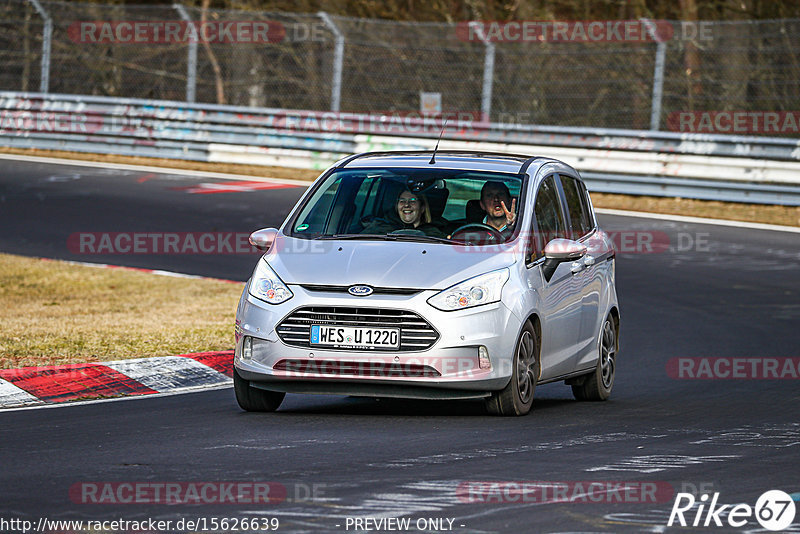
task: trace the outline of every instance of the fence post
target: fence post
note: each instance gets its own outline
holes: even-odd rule
[[[651,106],[650,130],[657,131],[660,129],[660,123],[663,93],[663,87],[666,47],[666,41],[657,35],[655,25],[650,19],[639,19],[644,23],[651,38],[657,42],[653,80],[653,88]]]
[[[340,112],[341,93],[342,75],[344,48],[345,40],[344,36],[326,12],[320,11],[318,15],[335,36],[335,44],[331,96],[331,111],[336,112]]]
[[[187,69],[186,98],[186,102],[194,103],[196,99],[197,58],[197,50],[199,37],[196,29],[193,24],[191,17],[188,14],[183,5],[174,3],[173,7],[179,14],[182,20],[186,22],[193,28],[192,37],[189,41],[188,46]]]
[[[39,0],[30,0],[30,1],[44,21],[40,82],[40,93],[49,93],[49,79],[51,56],[52,30],[53,32],[52,19],[40,3]]]
[[[484,61],[481,105],[482,119],[490,123],[492,102],[493,80],[493,76],[495,56],[495,45],[486,36],[480,23],[473,21],[468,24],[476,31],[480,40],[484,43],[486,47]]]

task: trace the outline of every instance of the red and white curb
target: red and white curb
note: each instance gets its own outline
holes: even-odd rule
[[[203,388],[226,386],[232,384],[233,368],[233,350],[186,354],[174,356],[145,358],[96,363],[34,367],[0,370],[0,408],[62,403],[70,401],[183,392]]]

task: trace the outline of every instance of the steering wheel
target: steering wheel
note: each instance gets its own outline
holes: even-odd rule
[[[417,229],[411,228],[406,229],[400,229],[389,232],[388,236],[389,235],[428,235],[424,231]]]
[[[465,234],[481,232],[486,232],[491,236],[493,241],[499,243],[504,241],[504,238],[500,231],[493,227],[482,223],[468,223],[458,228],[451,234],[450,238],[454,240],[463,239],[458,237],[458,233]]]

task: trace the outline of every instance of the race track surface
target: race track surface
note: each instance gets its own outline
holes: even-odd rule
[[[752,516],[743,528],[666,527],[677,491],[718,496],[718,504],[755,503],[761,493],[774,488],[796,495],[800,490],[800,382],[785,371],[783,379],[691,379],[676,375],[674,358],[786,359],[797,367],[800,343],[800,243],[798,234],[601,215],[604,230],[634,235],[617,257],[617,285],[622,316],[617,381],[609,402],[578,403],[562,383],[537,387],[533,413],[520,419],[485,416],[480,403],[392,401],[341,397],[289,395],[275,414],[246,414],[237,407],[232,388],[172,396],[0,412],[0,519],[169,520],[208,518],[279,518],[279,532],[357,532],[355,518],[411,518],[411,531],[498,532],[746,532],[762,528]],[[257,257],[251,254],[87,254],[74,247],[75,234],[111,232],[248,232],[280,223],[304,189],[296,187],[199,194],[215,179],[0,160],[0,252],[159,269],[246,281]],[[100,483],[267,482],[278,503],[100,504],[91,502]],[[533,494],[523,497],[508,489],[535,482],[568,490],[572,502],[547,502]],[[596,480],[658,491],[580,493]],[[634,245],[638,235],[648,235],[641,250]],[[442,523],[416,523],[422,518],[442,519]],[[800,513],[792,528],[800,532]],[[693,522],[696,508],[685,517]]]

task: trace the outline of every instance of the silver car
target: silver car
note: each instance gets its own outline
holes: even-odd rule
[[[265,251],[244,290],[237,309],[234,385],[239,406],[248,412],[277,410],[287,392],[424,399],[483,399],[490,414],[525,415],[531,408],[536,384],[565,380],[578,400],[607,400],[614,384],[620,320],[615,285],[615,251],[610,237],[598,227],[587,189],[575,169],[552,158],[473,152],[440,151],[364,153],[343,159],[324,172],[298,202],[280,229],[262,229],[251,234],[251,243]]]

